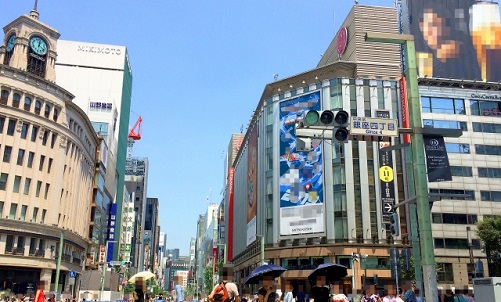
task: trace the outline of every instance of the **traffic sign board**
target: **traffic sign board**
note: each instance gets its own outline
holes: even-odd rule
[[[352,116],[350,122],[350,134],[355,135],[385,136],[396,137],[398,136],[398,121],[395,119],[378,118],[362,117]]]
[[[389,203],[384,202],[383,205],[383,209],[384,213],[393,213],[393,205]]]
[[[69,274],[69,278],[75,278],[76,276],[76,272],[74,271],[70,271]]]

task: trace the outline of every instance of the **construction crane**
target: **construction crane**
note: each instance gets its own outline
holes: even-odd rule
[[[141,134],[142,118],[143,117],[139,116],[133,127],[131,129],[128,135],[127,153],[126,164],[126,175],[131,175],[133,171],[131,170],[133,169],[132,164],[132,156],[133,146],[135,142],[136,141],[141,139]]]

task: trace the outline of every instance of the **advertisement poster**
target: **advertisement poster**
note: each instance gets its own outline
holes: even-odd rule
[[[257,202],[257,160],[258,128],[257,124],[251,131],[249,136],[248,143],[248,152],[247,165],[248,169],[247,186],[247,244],[249,244],[255,240],[256,236],[256,224]]]
[[[280,105],[280,235],[284,236],[324,232],[325,230],[323,186],[322,145],[321,141],[312,140],[312,148],[310,152],[296,152],[295,124],[298,119],[298,114],[303,114],[308,109],[321,110],[320,90],[309,94],[283,101]]]
[[[444,138],[441,136],[423,136],[424,142],[428,175],[428,182],[452,181],[452,177],[447,153]]]
[[[419,77],[433,77],[472,80],[493,81],[497,82],[501,80],[501,29],[500,17],[498,4],[494,2],[482,2],[474,0],[426,0],[416,1],[406,0],[405,4],[409,13],[403,23],[408,25],[410,34],[414,34]]]

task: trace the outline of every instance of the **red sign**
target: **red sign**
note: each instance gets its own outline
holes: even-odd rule
[[[104,245],[102,245],[100,246],[99,257],[99,261],[97,262],[101,263],[104,263],[105,261],[106,253],[106,249]]]
[[[346,27],[342,27],[339,32],[336,43],[336,49],[339,56],[341,56],[344,52],[346,48],[347,44],[348,34],[347,29]]]
[[[407,94],[406,87],[406,81],[405,77],[402,77],[399,81],[400,86],[399,89],[401,104],[401,112],[402,128],[410,128],[409,113]],[[410,143],[410,134],[403,134],[404,138],[404,143]]]
[[[217,247],[214,247],[213,250],[213,273],[216,273],[217,263],[217,249],[218,251]]]

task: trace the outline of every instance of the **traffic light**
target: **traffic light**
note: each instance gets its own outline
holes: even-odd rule
[[[299,152],[310,152],[312,144],[311,143],[311,138],[298,138],[297,136],[296,141],[296,151]]]
[[[322,111],[312,110],[308,110],[305,114],[303,118],[303,125],[306,127],[314,126],[327,127],[333,127],[332,132],[332,138],[333,142],[342,143],[347,142],[349,134],[349,130],[347,129],[349,125],[349,115],[347,111],[342,110],[336,111],[326,110]]]
[[[400,232],[399,220],[399,216],[397,212],[393,212],[390,217],[390,231],[393,237],[394,236],[399,236]]]

